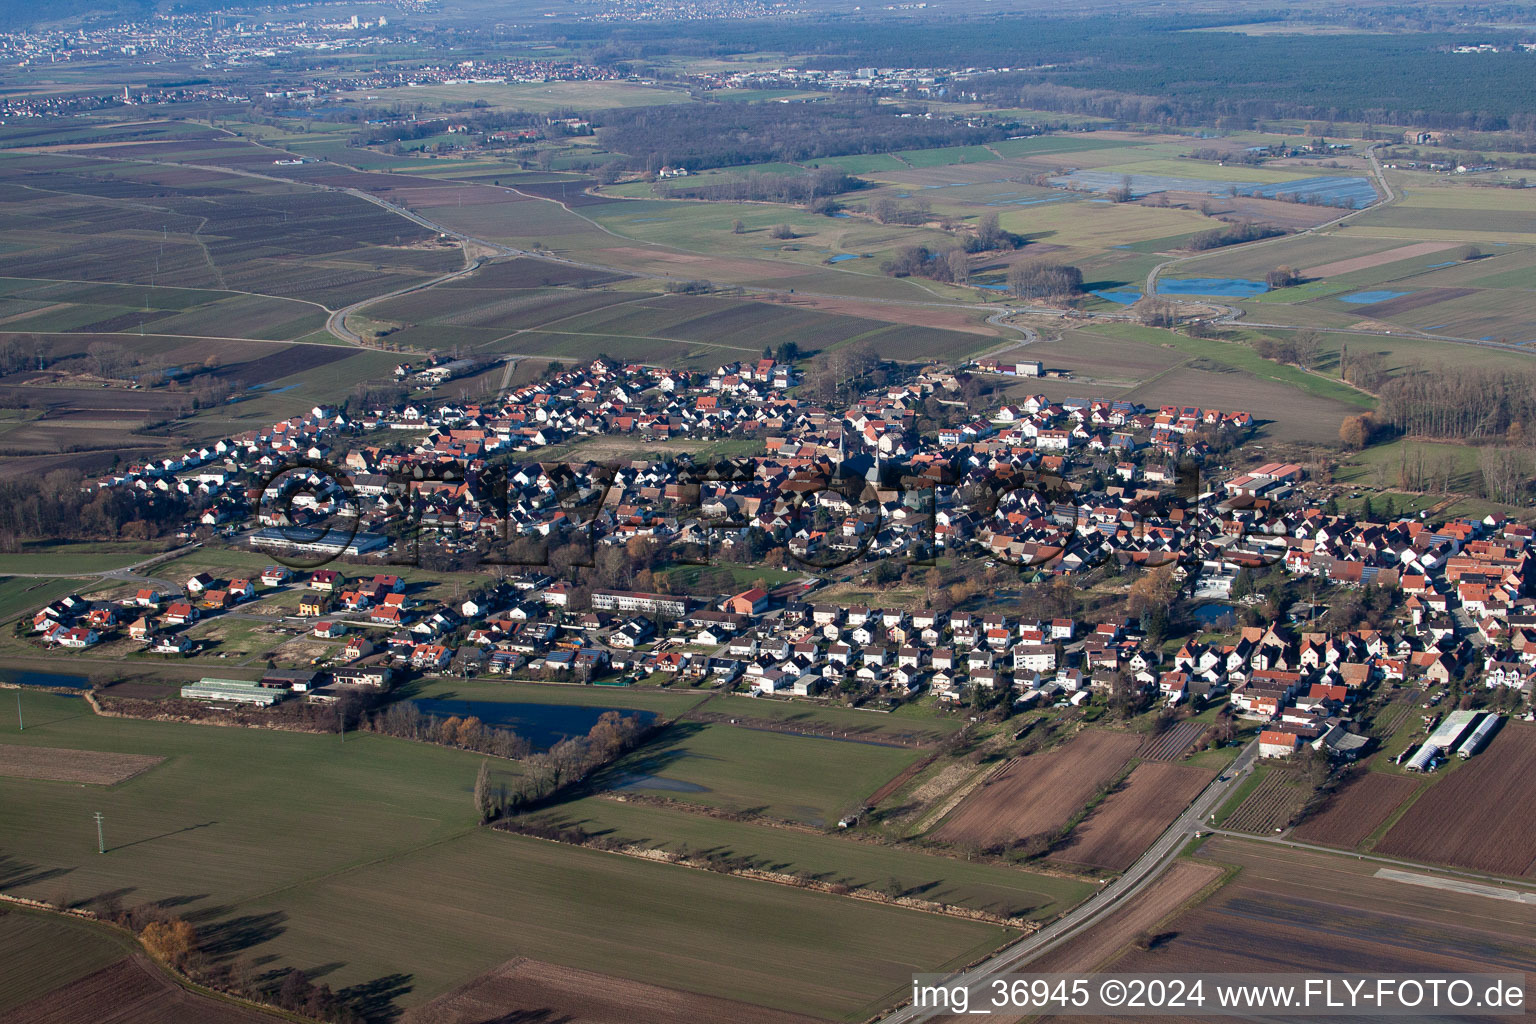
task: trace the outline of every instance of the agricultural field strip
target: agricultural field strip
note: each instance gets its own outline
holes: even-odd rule
[[[118,754],[99,751],[0,744],[0,775],[16,778],[91,783],[109,785],[125,781],[166,760],[163,756],[135,754]]]
[[[1403,871],[1391,868],[1380,868],[1375,873],[1375,877],[1402,882],[1407,884],[1459,893],[1527,904],[1536,904],[1536,892],[1515,890],[1498,886],[1485,885],[1463,880]]]

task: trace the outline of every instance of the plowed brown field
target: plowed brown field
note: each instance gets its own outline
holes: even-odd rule
[[[1139,745],[1140,737],[1132,733],[1089,729],[1051,752],[1019,758],[1009,763],[963,800],[934,833],[941,841],[959,844],[993,845],[1060,828],[1105,783],[1116,776]]]
[[[1481,754],[1441,779],[1413,804],[1376,847],[1377,852],[1422,861],[1447,864],[1505,875],[1531,875],[1536,872],[1536,801],[1530,800],[1530,780],[1536,776],[1536,726],[1508,721]]]
[[[1106,797],[1072,833],[1067,844],[1053,853],[1048,859],[1124,871],[1138,858],[1211,780],[1213,773],[1198,768],[1162,763],[1143,763],[1133,770],[1122,787]]]
[[[193,994],[180,988],[141,955],[133,955],[19,1007],[6,1018],[8,1024],[146,1024],[268,1024],[276,1018],[263,1013]]]
[[[1391,775],[1379,772],[1366,772],[1337,792],[1322,810],[1310,816],[1293,832],[1294,837],[1302,841],[1349,848],[1356,848],[1417,788],[1420,780],[1407,776]]]
[[[160,763],[164,758],[159,756],[115,753],[59,748],[0,744],[0,776],[109,785],[126,780]]]

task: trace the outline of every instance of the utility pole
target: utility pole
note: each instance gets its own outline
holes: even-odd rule
[[[345,739],[345,725],[343,709],[339,701],[338,703],[338,724],[341,741],[344,745]]]
[[[18,731],[24,731],[24,722],[22,712],[21,690],[18,688],[16,695],[17,701],[18,725]]]
[[[98,836],[98,854],[105,854],[103,828],[103,816],[101,812],[95,812],[94,817],[97,826]]]

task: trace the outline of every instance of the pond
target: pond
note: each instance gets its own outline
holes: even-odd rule
[[[708,788],[691,782],[646,773],[626,772],[618,776],[611,788],[615,790],[648,790],[668,792],[695,793],[709,792]]]
[[[607,707],[491,701],[473,701],[419,697],[411,702],[424,714],[437,717],[476,717],[488,726],[514,730],[538,749],[547,749],[563,739],[586,735],[605,712],[614,711],[626,716],[638,716],[647,726],[657,717],[655,712]]]
[[[1168,279],[1157,280],[1157,294],[1208,296],[1241,298],[1259,295],[1271,290],[1264,281],[1234,278],[1210,278]]]
[[[1196,607],[1191,614],[1193,618],[1203,626],[1210,627],[1229,619],[1235,622],[1237,611],[1234,605],[1222,603],[1211,603]]]
[[[834,263],[859,259],[862,257],[857,254],[838,254],[829,258],[827,262]]]
[[[77,675],[25,670],[9,669],[0,668],[0,682],[8,683],[22,686],[51,687],[86,690],[90,689],[90,682],[86,677]]]
[[[1129,305],[1139,301],[1143,296],[1139,290],[1118,290],[1106,289],[1092,291],[1091,294],[1118,304]]]
[[[1341,296],[1339,300],[1353,304],[1372,304],[1383,302],[1413,294],[1412,292],[1395,291],[1383,289],[1357,292],[1347,295]]]

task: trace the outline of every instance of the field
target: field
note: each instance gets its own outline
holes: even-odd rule
[[[817,1018],[768,1009],[741,1002],[694,994],[636,981],[624,981],[586,971],[520,957],[496,967],[463,986],[403,1015],[400,1024],[484,1024],[489,1021],[554,1019],[595,1024],[668,1024],[681,1020],[706,1020],[723,1024],[809,1024]]]
[[[117,1024],[263,1024],[278,1019],[273,1015],[185,991],[142,953],[121,960],[90,975],[20,1007],[7,1019],[12,1024],[77,1024],[108,1019]],[[110,1017],[102,1016],[105,1007],[111,1007]]]
[[[902,746],[931,746],[957,731],[963,724],[958,718],[902,714],[890,714],[814,704],[803,701],[782,701],[721,695],[698,708],[693,717],[708,716],[736,721],[746,728],[775,730],[810,736],[858,740]]]
[[[639,795],[660,796],[741,813],[754,813],[821,826],[833,822],[918,757],[916,750],[867,743],[849,742],[686,721],[673,725],[663,737],[615,765],[609,773],[609,784]]]
[[[603,796],[585,798],[556,806],[539,817],[564,827],[579,826],[586,831],[646,848],[738,859],[742,866],[764,871],[807,874],[818,881],[899,894],[1009,917],[1018,916],[1044,921],[1053,918],[1092,892],[1088,884],[991,864],[938,856],[912,849],[754,823],[732,821]]]
[[[94,717],[79,699],[29,694],[28,730],[7,735],[7,743],[167,756],[158,768],[105,790],[0,777],[0,848],[6,852],[0,888],[19,895],[81,902],[114,890],[129,904],[170,898],[223,959],[261,958],[271,968],[333,964],[321,980],[360,999],[367,992],[402,1007],[426,1002],[517,956],[818,1016],[864,1018],[903,986],[912,971],[971,959],[1005,937],[1001,928],[476,830],[470,792],[479,757],[365,734],[346,738]],[[783,743],[913,757],[890,749],[722,729],[735,747],[747,736]],[[92,812],[104,812],[108,855],[97,855]],[[797,963],[796,985],[783,984],[785,963]],[[714,966],[706,975],[695,968],[705,958]]]
[[[1412,777],[1367,771],[1334,794],[1324,807],[1304,820],[1291,834],[1300,841],[1353,849],[1365,841],[1419,787],[1419,780]]]
[[[27,612],[33,611],[53,600],[81,590],[87,586],[87,581],[63,579],[35,579],[20,577],[0,576],[0,624]]]
[[[1153,931],[1159,923],[1179,911],[1192,899],[1221,876],[1223,870],[1212,864],[1183,859],[1175,863],[1150,886],[1091,927],[1037,959],[1029,961],[1028,968],[1032,973],[1085,972],[1094,970],[1128,946],[1137,935]]]
[[[1146,740],[1137,752],[1137,756],[1146,760],[1169,761],[1177,758],[1209,728],[1206,723],[1194,720],[1186,720],[1173,726],[1161,734]]]
[[[269,1015],[185,991],[141,953],[127,935],[79,919],[32,910],[0,907],[0,1015],[11,1024],[79,1024],[109,1019],[124,1024],[255,1024],[276,1019]]]
[[[0,908],[0,1015],[4,1017],[31,1000],[68,985],[120,959],[135,949],[135,945],[124,936],[73,918],[7,906]]]
[[[1111,793],[1073,830],[1065,844],[1051,854],[1050,859],[1119,871],[1129,867],[1176,818],[1213,777],[1213,773],[1200,769],[1163,763],[1145,763],[1137,766],[1121,786]]]
[[[1536,833],[1536,807],[1525,795],[1526,786],[1536,767],[1536,726],[1508,721],[1483,752],[1436,781],[1402,816],[1375,847],[1376,852],[1433,863],[1441,863],[1508,876],[1531,876],[1536,870],[1536,854],[1530,838]]]
[[[933,835],[940,841],[958,845],[989,846],[1003,844],[1059,828],[1090,799],[1098,788],[1117,775],[1140,741],[1135,734],[1092,729],[1081,733],[1058,749],[1010,761],[950,812]]]
[[[1527,971],[1536,960],[1536,908],[1517,902],[1473,897],[1374,877],[1376,866],[1346,858],[1217,836],[1203,845],[1198,860],[1240,866],[1241,873],[1207,901],[1163,926],[1172,936],[1150,951],[1133,950],[1113,964],[1116,971],[1155,973],[1182,971],[1309,971],[1326,964],[1331,971],[1381,973]]]
[[[1234,810],[1230,811],[1222,822],[1223,827],[1237,831],[1264,834],[1282,831],[1309,796],[1309,791],[1301,784],[1298,774],[1288,769],[1272,767]]]
[[[251,919],[273,921],[283,932],[270,946],[349,961],[336,977],[392,979],[411,988],[411,1003],[428,1000],[516,956],[824,1018],[862,1020],[908,985],[915,963],[955,965],[990,949],[1010,933],[1001,928],[514,836],[477,830],[431,848],[313,880],[241,908]],[[337,935],[339,921],[356,921],[367,938]]]
[[[891,359],[918,359],[940,351],[955,359],[996,342],[997,335],[960,321],[963,330],[909,324],[912,313],[899,307],[859,306],[860,316],[795,305],[710,296],[662,295],[653,292],[530,286],[507,292],[479,279],[484,272],[370,306],[368,315],[400,325],[391,342],[434,349],[446,340],[481,352],[577,359],[603,350],[616,358],[706,369],[759,354],[764,346],[793,340],[806,352],[858,341],[874,344]]]
[[[104,785],[111,785],[125,781],[161,763],[165,758],[153,755],[113,754],[96,751],[0,744],[0,776]]]

